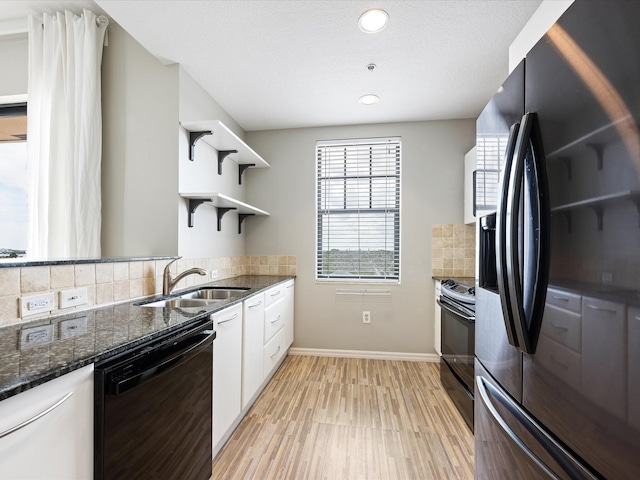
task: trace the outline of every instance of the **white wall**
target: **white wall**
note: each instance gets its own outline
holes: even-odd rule
[[[558,19],[575,0],[544,0],[512,43],[509,49],[509,73],[516,67],[529,51],[543,36],[547,31]]]
[[[109,46],[104,48],[102,70],[103,137],[102,182],[103,195],[102,256],[131,256],[174,255],[178,253],[178,138],[176,131],[178,120],[178,95],[179,67],[175,65],[164,66],[117,24],[112,21],[109,26]]]
[[[12,35],[0,36],[0,65],[2,65],[2,72],[0,75],[0,96],[17,95],[23,95],[27,93],[28,68],[28,40],[26,34],[16,34]]]
[[[247,132],[247,143],[272,164],[270,169],[256,170],[247,177],[247,200],[272,213],[270,217],[253,219],[247,223],[246,255],[288,254],[297,256],[295,347],[417,353],[434,353],[434,286],[431,276],[431,224],[462,223],[463,207],[463,155],[475,144],[475,120],[460,120]],[[336,289],[345,285],[317,284],[315,278],[315,143],[319,140],[384,136],[402,136],[401,237],[401,285],[391,286],[392,294],[390,303],[375,303],[371,301],[346,302],[337,300]],[[371,310],[373,322],[369,325],[362,324],[362,310]],[[362,288],[362,285],[350,285],[349,288]]]

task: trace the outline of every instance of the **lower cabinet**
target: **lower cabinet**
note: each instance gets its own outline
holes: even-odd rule
[[[263,346],[264,330],[264,292],[247,300],[243,304],[243,351],[242,374],[242,409],[246,408],[257,393],[264,379],[263,368],[263,354],[262,350]]]
[[[213,379],[213,456],[218,452],[228,437],[229,431],[241,412],[242,370],[242,336],[243,304],[239,304],[217,312],[212,316],[216,333],[216,338],[214,342]]]
[[[248,298],[242,303],[217,312],[213,316],[216,339],[214,343],[213,392],[213,453],[215,457],[271,377],[286,354],[293,340],[293,315],[294,281],[290,280]]]
[[[93,365],[89,365],[4,400],[0,401],[0,479],[45,479],[49,480],[62,479],[93,479]]]

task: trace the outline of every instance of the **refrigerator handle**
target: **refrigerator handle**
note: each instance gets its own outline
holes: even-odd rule
[[[547,466],[512,429],[500,414],[491,400],[492,398],[502,405],[535,440],[570,478],[576,480],[595,480],[594,476],[581,467],[577,465],[570,455],[545,432],[512,400],[482,376],[478,375],[476,379],[476,390],[484,408],[488,411],[493,419],[505,434],[541,469],[552,479],[560,480],[560,477]]]
[[[507,201],[506,228],[505,240],[506,244],[507,290],[512,308],[513,320],[519,348],[522,352],[531,354],[535,351],[542,321],[548,279],[549,237],[549,224],[548,189],[542,148],[537,127],[537,115],[533,113],[526,113],[522,120],[516,143]],[[525,163],[529,147],[532,157],[530,170],[525,176]],[[531,211],[530,215],[522,213],[524,202],[528,202]],[[532,244],[525,240],[525,232],[534,232]],[[531,179],[534,175],[533,184],[523,190],[525,179]],[[536,192],[535,196],[524,198],[526,193]],[[530,268],[525,269],[525,261]]]
[[[501,176],[500,187],[500,195],[496,215],[496,264],[497,282],[508,341],[513,346],[518,347],[518,340],[515,329],[514,320],[508,287],[506,258],[507,252],[506,245],[507,225],[506,227],[507,211],[507,203],[508,193],[511,187],[510,179],[517,136],[520,128],[520,123],[514,123],[510,129],[507,145],[506,144],[504,167]]]

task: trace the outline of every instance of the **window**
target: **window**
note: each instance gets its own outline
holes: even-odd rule
[[[27,177],[27,145],[26,138],[27,116],[27,107],[25,103],[17,104],[0,104],[0,259],[22,257],[26,255],[28,230]]]
[[[401,139],[395,138],[316,142],[317,166],[317,279],[370,280],[399,281],[400,241],[400,173]]]

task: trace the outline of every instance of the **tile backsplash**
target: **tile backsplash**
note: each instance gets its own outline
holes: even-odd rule
[[[162,276],[164,268],[170,260],[152,260],[146,261],[117,262],[43,266],[15,267],[0,268],[0,327],[73,311],[160,294],[162,290]],[[243,256],[204,258],[182,258],[172,265],[173,276],[195,266],[210,271],[218,270],[218,278],[214,280],[210,276],[188,275],[176,285],[175,290],[247,274],[256,275],[296,275],[296,256],[271,255],[269,256]],[[20,297],[40,294],[54,292],[54,311],[21,318],[18,303]],[[86,305],[62,309],[59,308],[59,291],[86,286],[88,301]]]
[[[432,276],[458,277],[475,277],[475,225],[453,224],[434,224],[432,227]]]

